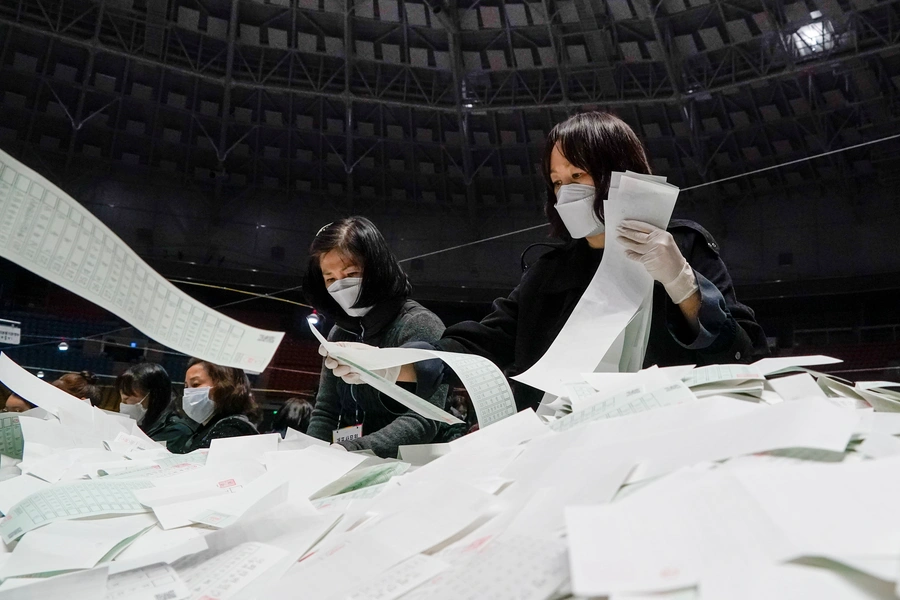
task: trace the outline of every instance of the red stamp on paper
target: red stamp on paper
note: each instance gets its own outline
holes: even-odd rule
[[[218,487],[223,489],[232,487],[236,485],[236,481],[233,479],[227,479],[229,480],[224,480],[217,483]]]

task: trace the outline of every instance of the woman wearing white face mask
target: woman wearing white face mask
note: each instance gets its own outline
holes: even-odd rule
[[[209,448],[212,439],[258,434],[254,421],[257,417],[257,408],[252,396],[250,383],[243,370],[214,364],[195,358],[189,360],[185,378],[185,386],[182,401],[182,410],[188,418],[193,431],[188,435],[169,444],[168,449],[175,453],[188,453],[200,448]]]
[[[170,377],[161,365],[152,363],[142,363],[131,367],[116,379],[116,388],[120,398],[119,412],[127,415],[134,419],[145,434],[155,441],[167,443],[189,435],[193,432],[186,421],[178,413],[172,390]]]
[[[319,231],[310,248],[310,258],[304,282],[304,292],[310,304],[335,324],[328,337],[334,342],[358,342],[381,347],[394,347],[417,342],[436,343],[445,327],[436,315],[408,298],[411,288],[407,277],[391,253],[382,235],[370,221],[362,217],[350,217],[327,225]],[[327,360],[321,375],[319,390],[307,434],[340,445],[349,450],[369,449],[381,457],[396,457],[399,445],[430,443],[448,430],[435,421],[422,417],[368,386],[351,386],[332,374]],[[442,408],[446,405],[447,385],[432,386],[432,391],[424,396],[415,384],[406,387]],[[383,374],[395,380],[399,369]]]
[[[607,113],[594,112],[577,115],[556,126],[549,135],[542,163],[547,192],[545,210],[554,235],[565,243],[542,257],[524,273],[519,285],[506,297],[495,300],[492,312],[480,322],[464,322],[448,327],[435,349],[476,354],[490,359],[510,376],[525,372],[545,354],[573,311],[599,266],[608,235],[616,237],[630,259],[640,262],[655,281],[649,340],[643,366],[748,362],[767,351],[764,333],[755,320],[753,311],[736,300],[731,278],[719,255],[719,246],[706,230],[692,221],[672,219],[667,231],[639,221],[623,221],[616,231],[605,231],[602,208],[609,189],[612,171],[651,173],[642,143],[626,123]],[[519,409],[538,407],[544,393],[531,387],[512,382]],[[427,390],[421,369],[414,373],[405,365],[400,380],[416,381]],[[352,377],[352,368],[336,364],[335,374]],[[430,381],[444,381],[450,373],[429,374]]]

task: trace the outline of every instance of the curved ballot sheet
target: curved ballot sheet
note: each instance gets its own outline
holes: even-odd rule
[[[150,511],[134,497],[134,490],[153,487],[153,483],[146,481],[81,481],[68,485],[59,485],[31,494],[11,508],[8,515],[0,524],[0,535],[6,544],[18,539],[28,532],[53,522],[64,520],[113,514],[136,514]]]
[[[363,351],[344,347],[326,340],[311,322],[310,330],[330,355],[359,370],[362,380],[386,395],[396,400],[411,410],[427,418],[450,424],[461,423],[459,419],[412,393],[378,376],[373,371],[390,367],[438,358],[452,368],[470,395],[481,428],[516,414],[515,401],[507,380],[501,371],[489,360],[475,355],[408,348],[375,348]]]
[[[18,414],[5,414],[0,416],[0,454],[17,459],[21,459],[23,455],[24,442]]]
[[[0,256],[7,259],[100,306],[126,321],[154,340],[177,351],[221,365],[261,372],[267,367],[285,333],[252,328],[228,317],[196,301],[157,273],[114,233],[88,210],[43,177],[0,150]]]

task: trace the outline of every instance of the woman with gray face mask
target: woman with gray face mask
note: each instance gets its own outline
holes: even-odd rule
[[[310,248],[310,256],[303,287],[308,302],[331,322],[335,323],[328,336],[329,340],[344,343],[360,343],[381,347],[396,347],[418,343],[431,344],[438,342],[445,326],[435,314],[409,298],[411,285],[375,225],[363,217],[350,217],[327,225],[318,232]],[[413,412],[369,386],[350,385],[332,374],[327,360],[322,371],[319,389],[307,434],[349,450],[371,449],[377,456],[395,458],[400,445],[431,443],[447,432],[447,427]],[[447,401],[447,385],[431,385],[426,395],[416,384],[403,384],[410,390],[443,409]],[[379,373],[392,381],[396,380],[400,367]]]
[[[608,236],[615,236],[629,258],[641,263],[654,280],[650,331],[644,366],[749,362],[767,351],[764,333],[756,321],[752,310],[737,301],[730,276],[719,254],[719,246],[705,229],[692,221],[672,219],[666,230],[636,220],[624,220],[615,231],[606,231],[602,209],[614,171],[650,174],[650,167],[642,144],[628,125],[610,113],[590,112],[574,116],[552,129],[545,146],[542,168],[547,191],[545,210],[554,235],[564,243],[542,257],[523,274],[520,284],[508,296],[494,301],[492,312],[482,320],[459,323],[448,328],[434,349],[475,354],[488,358],[510,377],[526,371],[544,355],[567,321],[598,268]],[[538,408],[544,392],[513,381],[513,388],[518,408]],[[399,381],[416,381],[427,388],[422,367],[414,373],[408,365],[402,368]],[[429,375],[433,383],[453,380],[452,372],[440,367]],[[355,373],[348,365],[335,364],[334,374],[353,381]]]

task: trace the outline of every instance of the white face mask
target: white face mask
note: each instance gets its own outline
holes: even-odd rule
[[[133,404],[120,403],[119,412],[128,416],[135,420],[139,425],[147,413],[147,408],[143,407],[143,402],[147,397],[146,395],[142,400],[137,403]]]
[[[198,423],[203,424],[212,416],[215,411],[215,404],[209,396],[210,387],[189,388],[185,387],[183,397],[183,410],[188,417]]]
[[[352,308],[359,299],[361,292],[362,278],[358,277],[346,277],[332,283],[327,289],[329,293],[333,298],[350,317],[364,317],[373,307]]]
[[[600,234],[605,232],[605,225],[597,217],[594,212],[593,207],[596,191],[594,186],[573,183],[561,187],[557,193],[557,201],[555,208],[569,233],[574,240]]]

